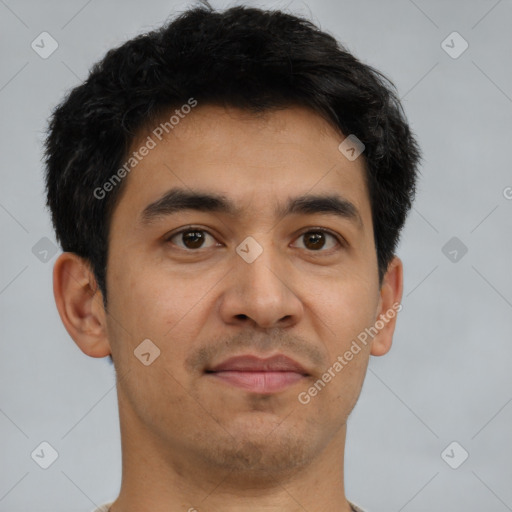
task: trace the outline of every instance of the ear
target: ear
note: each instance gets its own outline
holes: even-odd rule
[[[401,259],[395,256],[390,263],[384,276],[380,292],[379,304],[375,323],[376,327],[380,327],[372,342],[371,355],[378,356],[384,355],[390,350],[392,343],[392,339],[396,324],[397,315],[401,308],[401,303],[403,288],[403,265]]]
[[[106,321],[106,312],[103,305],[103,297],[88,263],[82,258],[72,252],[65,252],[56,260],[53,271],[53,290],[58,311],[62,321],[68,333],[85,355],[98,358],[108,356],[111,352],[107,336]]]

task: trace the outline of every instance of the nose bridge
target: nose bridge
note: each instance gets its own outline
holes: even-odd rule
[[[279,270],[283,265],[281,260],[283,255],[279,255],[278,251],[272,242],[271,237],[268,233],[247,237],[237,248],[237,254],[245,263],[238,262],[242,268],[242,275],[246,274],[251,284],[250,288],[254,290],[257,287],[266,287],[272,293],[282,293],[282,288],[284,285],[279,277]]]
[[[238,256],[242,261],[237,261],[236,265],[240,271],[241,284],[246,288],[247,293],[258,292],[258,294],[266,289],[269,297],[276,294],[282,295],[284,285],[280,276],[280,270],[283,266],[282,257],[273,243],[271,232],[261,232],[247,237],[237,246],[236,251]]]
[[[289,280],[290,274],[286,272],[286,262],[285,257],[272,241],[272,232],[249,235],[236,248],[236,253],[233,266],[233,278],[224,301],[226,320],[232,321],[233,317],[248,317],[258,324],[267,328],[272,326],[281,320],[295,318],[300,314],[301,308],[300,300],[295,294]]]

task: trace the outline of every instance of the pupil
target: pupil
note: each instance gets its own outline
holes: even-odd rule
[[[204,240],[203,232],[197,231],[190,231],[183,234],[183,238],[184,242],[187,247],[196,248],[200,248]],[[323,247],[325,242],[323,233],[310,233],[306,235],[306,245],[308,248],[317,249]]]
[[[324,243],[324,237],[323,233],[313,233],[308,235],[307,237],[306,246],[309,248],[319,248],[323,247]],[[312,247],[309,246],[310,241],[312,243]]]
[[[187,247],[193,248],[197,248],[201,246],[203,242],[204,238],[202,232],[198,231],[190,231],[183,234],[183,236],[184,242]]]

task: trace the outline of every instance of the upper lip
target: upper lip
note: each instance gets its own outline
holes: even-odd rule
[[[251,371],[255,372],[274,371],[284,371],[299,373],[308,376],[308,372],[295,360],[283,354],[278,354],[271,357],[263,358],[252,355],[243,355],[231,357],[216,365],[207,369],[206,371],[214,372],[225,371]]]

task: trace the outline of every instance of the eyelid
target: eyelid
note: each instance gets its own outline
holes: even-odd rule
[[[294,241],[306,233],[311,232],[321,232],[329,234],[334,237],[340,246],[345,248],[349,245],[344,238],[336,232],[328,228],[317,226],[311,226],[304,228],[295,236]],[[174,231],[164,237],[165,242],[169,242],[174,237],[182,233],[195,230],[204,232],[211,236],[218,242],[216,235],[212,234],[209,230],[197,225],[189,225],[180,228],[178,231]],[[202,248],[193,250],[189,249],[184,249],[178,246],[181,249],[191,252],[199,252]],[[318,251],[309,251],[307,252],[315,253],[330,252],[320,250]]]
[[[334,237],[340,246],[346,248],[348,245],[347,241],[339,234],[335,231],[331,230],[331,229],[318,226],[312,226],[302,229],[298,234],[295,239],[296,239],[308,232],[321,232],[329,234]],[[318,250],[320,251],[308,251],[312,253],[317,253],[328,252],[330,251],[324,251]]]
[[[216,240],[217,244],[219,244],[218,240],[216,235],[212,234],[209,229],[204,228],[200,226],[194,225],[189,225],[180,228],[177,230],[165,235],[163,238],[165,242],[170,242],[172,238],[176,236],[185,232],[194,231],[194,230],[199,231],[206,233]],[[185,250],[191,252],[197,252],[201,250],[201,248],[195,250],[185,249],[178,246],[179,249]]]

